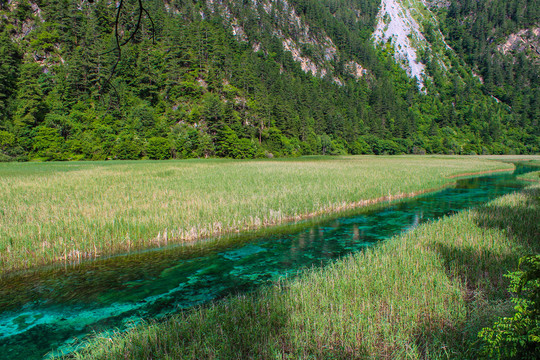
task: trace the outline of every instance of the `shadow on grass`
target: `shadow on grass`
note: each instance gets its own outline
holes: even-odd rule
[[[479,227],[486,228],[493,228],[505,230],[510,241],[515,245],[523,246],[525,251],[536,253],[540,250],[540,187],[534,186],[522,190],[520,193],[525,198],[523,202],[516,205],[498,203],[489,205],[477,210],[475,222]]]
[[[477,333],[481,328],[492,324],[494,319],[512,310],[507,290],[508,280],[503,275],[516,268],[519,258],[525,253],[538,251],[540,216],[538,209],[540,189],[524,189],[521,194],[525,199],[519,202],[497,201],[474,211],[472,220],[479,229],[504,229],[509,244],[498,247],[485,242],[460,246],[443,243],[434,243],[433,248],[440,255],[449,276],[460,280],[465,286],[466,317],[463,322],[451,323],[444,314],[421,314],[428,317],[419,320],[415,337],[421,358],[428,359],[440,356],[452,358],[476,358],[478,354]],[[196,339],[190,340],[194,335],[187,330],[180,340],[192,344],[186,349],[194,358],[255,358],[259,359],[274,358],[311,358],[324,359],[369,358],[362,348],[353,350],[331,345],[331,339],[319,344],[294,344],[286,330],[289,314],[286,308],[276,295],[268,297],[261,293],[247,301],[233,299],[204,314],[204,320],[199,321],[195,315],[190,321],[196,321],[185,329],[193,329],[198,327]],[[389,358],[393,355],[382,354],[380,358]],[[383,338],[381,348],[388,342]],[[480,230],[477,238],[483,238]],[[387,354],[393,354],[390,348]]]
[[[232,297],[221,302],[211,309],[200,313],[196,311],[183,320],[191,322],[184,333],[183,340],[191,341],[189,348],[189,353],[193,354],[192,358],[233,358],[252,359],[272,358],[275,351],[287,351],[288,346],[283,340],[283,329],[288,321],[288,315],[281,301],[274,297],[265,297],[262,290],[253,295]],[[199,318],[198,314],[202,314],[203,318]]]
[[[525,198],[517,202],[500,200],[477,209],[473,211],[473,221],[478,228],[503,230],[508,240],[508,250],[497,252],[479,244],[472,244],[466,247],[440,243],[436,244],[435,248],[442,257],[448,274],[452,277],[459,277],[467,286],[471,290],[480,290],[489,295],[498,295],[503,285],[505,294],[507,281],[502,277],[507,273],[516,269],[520,257],[529,253],[537,253],[540,249],[540,187],[523,189],[520,194]]]
[[[425,355],[437,346],[444,347],[444,352],[451,358],[477,358],[480,350],[477,335],[483,327],[491,326],[498,317],[511,315],[513,308],[507,288],[510,282],[504,275],[517,269],[519,258],[527,254],[540,252],[540,186],[525,188],[519,194],[525,198],[517,201],[507,197],[472,211],[474,224],[481,229],[496,229],[504,231],[508,242],[502,246],[500,251],[495,251],[484,244],[472,244],[463,246],[441,243],[434,244],[433,249],[440,254],[449,277],[460,280],[465,286],[465,300],[467,315],[463,323],[457,325],[440,323],[434,326],[432,322],[421,322],[418,327],[417,344]]]
[[[262,291],[253,294],[232,296],[210,305],[185,311],[162,322],[146,324],[120,335],[119,341],[99,340],[86,349],[82,349],[76,358],[73,354],[66,355],[64,359],[82,358],[87,359],[105,359],[109,360],[120,359],[265,359],[276,358],[275,353],[286,353],[288,345],[283,341],[283,330],[288,321],[288,316],[280,300],[276,296],[265,297]]]
[[[204,359],[367,359],[367,353],[363,347],[351,349],[337,341],[333,341],[330,337],[322,342],[300,340],[300,344],[295,341],[294,335],[289,327],[291,311],[282,293],[274,287],[264,287],[252,294],[232,296],[216,303],[212,306],[207,306],[187,312],[183,315],[168,321],[171,330],[161,329],[160,334],[169,333],[177,334],[168,341],[166,354],[175,358]],[[163,354],[152,352],[151,358],[161,358]],[[148,354],[135,353],[130,355],[142,356],[146,358]],[[133,343],[137,349],[137,343]]]

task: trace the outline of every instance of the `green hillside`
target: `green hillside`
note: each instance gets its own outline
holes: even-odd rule
[[[392,154],[407,153],[480,154],[534,153],[540,151],[539,113],[538,64],[524,56],[529,67],[510,80],[500,80],[496,69],[492,82],[489,69],[480,65],[488,52],[476,52],[456,41],[469,39],[458,34],[471,32],[470,43],[485,41],[470,25],[464,8],[439,9],[443,31],[458,54],[447,54],[452,63],[446,70],[429,63],[430,54],[424,54],[428,79],[425,93],[396,63],[390,46],[375,47],[371,38],[380,4],[377,0],[208,1],[174,0],[148,0],[137,33],[138,1],[125,0],[116,24],[116,10],[108,1],[16,0],[1,3],[0,14],[0,161],[41,159],[50,160],[221,157],[243,158],[321,154]],[[509,27],[506,32],[535,21],[535,13]],[[436,45],[433,26],[424,27],[426,38]],[[116,25],[120,43],[124,43],[119,54],[115,36]],[[479,71],[485,79],[483,85],[471,72]],[[506,97],[498,90],[511,89]]]

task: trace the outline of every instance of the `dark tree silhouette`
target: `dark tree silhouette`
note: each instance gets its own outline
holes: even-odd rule
[[[124,0],[120,0],[117,9],[115,19],[114,32],[116,47],[106,53],[117,52],[117,58],[112,68],[109,76],[106,80],[103,89],[111,84],[111,80],[114,76],[117,67],[122,57],[122,47],[129,43],[140,31],[143,17],[145,14],[151,24],[152,41],[155,42],[155,29],[153,19],[143,4],[143,0],[138,0],[137,8],[136,12],[137,16],[135,27],[126,39],[122,39],[119,29],[120,25],[120,20],[124,6]],[[94,2],[94,0],[89,0],[90,4]]]

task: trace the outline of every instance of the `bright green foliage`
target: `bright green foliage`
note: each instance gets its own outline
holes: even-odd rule
[[[262,133],[263,135],[264,143],[267,149],[275,156],[287,156],[294,155],[295,150],[289,139],[286,138],[278,128],[273,127]],[[331,140],[327,135],[326,138],[329,146]],[[324,149],[322,154],[324,154],[326,149]]]
[[[154,21],[155,33],[148,19],[143,19],[141,32],[125,45],[114,75],[107,83],[117,59],[113,36],[116,8],[110,1],[102,0],[81,3],[64,0],[43,0],[35,3],[42,12],[35,16],[27,1],[18,1],[0,9],[3,24],[0,30],[0,129],[16,135],[11,158],[40,157],[33,144],[33,133],[38,126],[56,127],[65,141],[63,157],[70,159],[141,159],[146,152],[137,150],[152,138],[167,138],[171,144],[171,157],[179,158],[220,156],[238,158],[273,156],[360,154],[440,153],[445,154],[491,154],[532,153],[540,151],[538,69],[527,57],[518,59],[524,70],[505,60],[502,64],[511,70],[507,76],[495,70],[491,77],[485,64],[499,57],[481,56],[485,63],[478,64],[475,55],[485,42],[459,34],[469,29],[469,9],[481,9],[485,18],[485,7],[466,2],[463,8],[450,7],[444,25],[450,41],[466,40],[467,44],[454,44],[462,58],[452,56],[452,69],[443,71],[425,54],[428,73],[427,94],[420,93],[415,82],[396,64],[390,50],[375,48],[370,39],[380,4],[380,0],[291,0],[288,7],[282,2],[273,2],[271,12],[252,1],[223,0],[232,16],[220,16],[210,2],[149,0],[144,3]],[[285,38],[294,40],[302,52],[323,67],[328,74],[322,78],[306,73],[282,45]],[[138,1],[125,0],[125,11],[119,19],[119,28],[124,40],[132,29]],[[497,13],[489,16],[498,19],[508,13],[518,28],[533,22],[537,13],[530,10],[521,19],[514,5],[501,13],[497,4]],[[287,15],[292,7],[316,41],[305,41],[303,29],[296,27]],[[346,69],[349,62],[356,62],[367,70],[363,77],[357,79]],[[231,33],[232,19],[236,19],[247,39]],[[485,86],[471,75],[476,66],[486,80]],[[498,35],[504,35],[514,27],[496,25]],[[336,55],[330,56],[324,42],[331,40]],[[426,27],[426,37],[435,39],[437,29]],[[443,53],[447,45],[432,43]],[[222,134],[226,126],[237,136]],[[283,38],[274,37],[275,32],[283,32]],[[526,84],[521,91],[516,84]]]
[[[170,158],[170,154],[171,146],[169,142],[166,138],[157,137],[153,137],[148,140],[146,147],[146,153],[149,158],[155,160],[162,160]]]
[[[123,160],[134,160],[139,159],[142,151],[142,144],[140,140],[134,135],[130,133],[126,132],[119,135],[114,146],[113,151],[116,159]],[[148,143],[151,144],[151,138]]]
[[[255,154],[255,147],[251,140],[246,138],[240,139],[236,133],[229,127],[225,126],[222,130],[219,131],[217,144],[218,142],[217,152],[218,156],[227,157],[238,159],[253,158]]]
[[[35,135],[33,138],[33,149],[38,156],[47,160],[63,160],[63,155],[64,139],[60,136],[58,130],[54,128],[39,126],[41,127],[36,128]]]
[[[535,49],[538,45],[525,46],[519,45],[520,51],[510,51],[504,54],[499,48],[511,35],[524,30],[537,28],[540,21],[540,8],[538,0],[495,0],[487,1],[465,0],[452,0],[448,9],[442,9],[442,29],[450,45],[472,69],[482,76],[483,82],[481,89],[486,94],[495,97],[512,108],[513,123],[527,130],[528,136],[524,134],[523,144],[528,145],[540,132],[539,119],[540,99],[539,54]],[[504,119],[495,111],[488,111],[489,116],[484,120],[482,137],[486,143],[498,142],[504,133]],[[519,36],[527,38],[526,33]]]
[[[36,35],[35,39],[30,42],[30,46],[34,49],[40,51],[46,52],[50,52],[54,50],[55,44],[57,44],[59,37],[57,29],[51,24],[42,24],[42,31]]]
[[[484,344],[483,355],[490,359],[516,359],[531,360],[540,358],[540,255],[530,255],[520,259],[519,270],[505,275],[512,280],[508,290],[516,296],[512,299],[516,312],[513,317],[505,317],[496,322],[492,328],[485,328],[478,334]]]
[[[6,154],[6,150],[10,149],[13,145],[15,141],[15,136],[12,134],[8,132],[1,130],[0,131],[0,162],[6,161],[10,161],[12,160],[10,156]]]
[[[8,132],[1,130],[0,131],[0,150],[4,150],[8,147],[13,145],[15,141],[15,136],[12,134]]]
[[[4,127],[7,119],[8,111],[8,105],[12,99],[16,89],[16,84],[19,70],[20,56],[19,51],[6,32],[5,33],[0,25],[0,130]]]
[[[367,142],[362,138],[359,138],[352,144],[351,149],[352,153],[356,155],[365,154],[372,154],[372,152],[371,148]]]
[[[162,245],[158,234],[167,229],[168,242],[187,242],[228,232],[234,232],[283,223],[300,217],[332,212],[363,205],[365,200],[411,193],[443,186],[449,182],[448,176],[471,172],[513,168],[509,164],[474,158],[437,158],[426,156],[372,157],[341,157],[336,160],[322,157],[241,161],[220,159],[202,160],[123,162],[97,162],[0,164],[0,199],[4,212],[0,219],[0,247],[11,248],[0,257],[0,270],[18,269],[56,261],[64,254],[76,251],[92,256],[116,253]],[[118,145],[107,127],[96,128],[103,146],[87,147],[94,140],[83,132],[78,138],[80,142],[67,141],[65,146],[97,158],[113,158]],[[57,129],[40,127],[42,151],[58,148],[62,141]],[[155,154],[166,157],[175,150],[172,139],[158,137],[147,143],[155,145]],[[120,138],[126,141],[144,145],[140,140],[121,134]],[[195,151],[205,149],[204,138],[194,133],[200,142]],[[258,147],[256,157],[266,156]]]
[[[538,251],[537,235],[540,228],[540,187],[536,185],[523,191],[500,198],[484,206],[421,225],[411,231],[388,240],[374,247],[338,260],[324,267],[307,270],[294,279],[284,280],[247,295],[230,297],[211,305],[182,312],[163,321],[139,325],[127,331],[110,336],[96,336],[87,347],[67,359],[194,359],[412,359],[449,360],[478,359],[476,344],[478,331],[499,316],[507,315],[511,309],[501,291],[508,284],[503,273],[514,269],[518,259],[525,253]]]

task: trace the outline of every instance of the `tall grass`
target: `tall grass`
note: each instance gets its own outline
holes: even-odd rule
[[[241,231],[364,204],[369,200],[385,197],[401,196],[432,188],[439,188],[450,181],[448,177],[462,173],[510,168],[511,165],[470,157],[420,157],[416,156],[380,157],[310,158],[264,161],[201,160],[156,162],[147,161],[131,162],[45,163],[0,164],[0,271],[31,267],[55,261],[73,261],[137,249],[160,246],[173,242],[187,242],[225,232]]]
[[[325,268],[309,270],[295,280],[286,280],[253,294],[228,298],[213,305],[192,310],[170,318],[164,322],[139,326],[125,333],[93,339],[88,347],[73,356],[78,359],[285,359],[289,358],[316,359],[454,359],[477,358],[479,351],[476,344],[477,333],[484,326],[490,325],[498,315],[507,315],[512,309],[506,290],[507,280],[503,275],[516,268],[520,255],[539,251],[540,221],[540,185],[535,184],[522,192],[498,199],[483,207],[422,225],[411,232],[393,238],[376,247],[340,260]]]
[[[517,176],[521,179],[529,181],[540,181],[540,171],[533,171],[535,172],[531,172]]]

